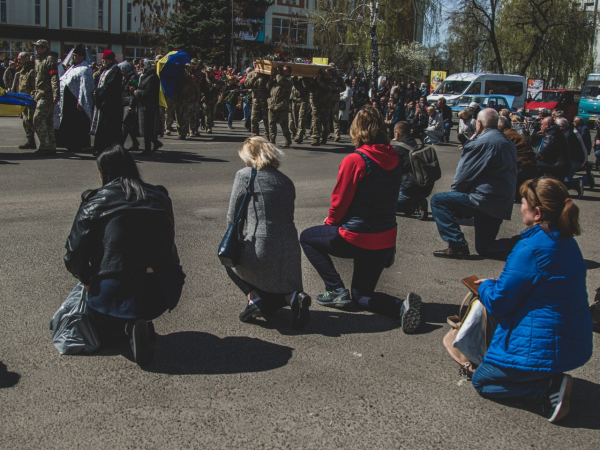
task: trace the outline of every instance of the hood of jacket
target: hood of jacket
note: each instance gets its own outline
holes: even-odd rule
[[[363,145],[356,150],[363,153],[372,160],[384,170],[391,170],[395,168],[399,161],[399,157],[395,149],[391,145],[383,144],[376,144],[372,145]]]

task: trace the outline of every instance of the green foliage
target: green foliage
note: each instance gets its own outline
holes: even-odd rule
[[[417,42],[413,42],[409,44],[400,44],[396,43],[388,47],[387,56],[381,59],[380,64],[381,72],[393,80],[418,80],[422,79],[424,74],[429,67],[430,61],[427,49]]]

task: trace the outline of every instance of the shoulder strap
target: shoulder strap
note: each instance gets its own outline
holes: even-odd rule
[[[398,145],[406,150],[410,152],[414,150],[414,148],[406,143],[398,142]]]
[[[246,186],[246,191],[243,199],[238,210],[235,218],[234,223],[239,223],[243,217],[245,220],[246,213],[250,199],[250,195],[254,192],[253,185],[257,172],[257,168],[252,168],[250,177],[248,182]]]

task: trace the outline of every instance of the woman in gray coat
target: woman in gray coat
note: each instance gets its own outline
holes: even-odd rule
[[[300,329],[308,323],[311,298],[302,291],[301,254],[294,218],[295,187],[292,181],[278,170],[283,152],[261,137],[256,136],[246,139],[239,153],[240,157],[246,164],[246,168],[239,170],[236,175],[231,196],[227,218],[228,225],[232,223],[242,201],[253,168],[257,169],[256,177],[251,188],[252,195],[248,208],[244,245],[238,264],[233,268],[227,268],[228,275],[247,297],[248,301],[246,308],[239,316],[241,321],[246,322],[275,311],[288,305],[292,307],[293,329]]]

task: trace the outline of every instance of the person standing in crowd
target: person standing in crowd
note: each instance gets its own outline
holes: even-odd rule
[[[421,86],[419,90],[421,99],[422,98],[426,98],[429,93],[429,89],[427,87],[426,83],[421,83]]]
[[[195,97],[195,89],[194,82],[190,73],[191,69],[191,65],[185,68],[185,69],[181,71],[181,75],[174,93],[172,99],[175,108],[177,124],[178,138],[181,140],[186,140],[188,135],[192,113],[193,102]]]
[[[596,122],[596,134],[594,138],[593,151],[594,149],[595,162],[596,170],[600,170],[600,118],[598,118]]]
[[[477,138],[463,145],[463,151],[450,192],[435,194],[431,199],[430,205],[440,236],[448,245],[447,249],[434,251],[433,256],[466,260],[470,254],[468,244],[457,220],[459,216],[475,217],[475,245],[477,253],[482,256],[499,257],[508,254],[500,255],[506,249],[498,248],[494,243],[503,220],[511,220],[517,177],[517,149],[507,136],[499,131],[498,126],[499,115],[495,110],[488,108],[481,111],[477,118]]]
[[[568,144],[569,157],[571,164],[571,169],[567,177],[563,180],[567,189],[571,189],[576,190],[578,199],[583,196],[583,179],[579,177],[580,178],[574,179],[575,175],[578,171],[583,169],[587,161],[587,153],[582,139],[575,133],[577,133],[567,119],[563,118],[559,118],[554,121],[560,128],[561,134],[562,132]]]
[[[143,63],[143,72],[139,80],[138,88],[132,87],[131,89],[137,109],[137,115],[139,122],[138,126],[141,134],[144,138],[144,150],[141,155],[151,155],[164,145],[158,140],[158,136],[160,121],[158,108],[159,104],[159,98],[160,82],[153,64],[150,60],[144,58]]]
[[[154,354],[154,343],[156,336],[152,321],[168,310],[174,309],[180,299],[185,277],[181,267],[176,245],[172,203],[165,188],[143,183],[131,154],[117,144],[109,147],[97,158],[97,166],[103,186],[98,189],[85,191],[66,244],[65,266],[86,288],[90,317],[102,346],[111,346],[130,339],[135,362],[142,367],[152,362]]]
[[[442,115],[439,111],[438,113],[433,105],[427,108],[428,120],[428,124],[426,129],[424,130],[426,135],[425,143],[432,144],[437,144],[444,139],[444,128]]]
[[[90,126],[93,115],[93,94],[94,90],[93,75],[86,58],[86,49],[81,43],[74,48],[71,58],[71,65],[60,79],[59,119],[60,123],[57,133],[57,140],[60,146],[71,152],[81,152],[90,146]]]
[[[135,106],[135,100],[132,105],[133,89],[137,88],[139,81],[138,74],[132,65],[128,61],[124,61],[118,65],[123,76],[122,100],[123,107],[127,108],[123,122],[122,137],[121,144],[123,147],[128,136],[130,136],[133,145],[126,150],[130,151],[138,151],[140,147],[137,137],[140,131],[138,127],[138,123],[137,110]]]
[[[292,79],[293,86],[290,97],[291,102],[289,128],[295,142],[302,144],[306,130],[306,120],[308,111],[310,94],[310,79],[306,77],[300,77],[294,76]]]
[[[268,114],[269,80],[268,76],[255,70],[248,75],[246,82],[246,87],[252,90],[252,101],[251,124],[251,136],[260,136],[260,128],[259,124],[262,119],[265,129],[265,137],[268,141],[270,129],[269,124]]]
[[[212,67],[206,67],[206,82],[208,86],[204,94],[203,110],[205,117],[205,132],[208,134],[212,134],[212,130],[214,126],[214,119],[215,111],[221,90],[221,86],[218,79],[217,79]]]
[[[412,124],[412,128],[411,135],[416,138],[420,139],[421,141],[425,140],[426,133],[425,132],[428,126],[429,122],[429,113],[417,106],[415,110],[415,115]]]
[[[16,70],[16,65],[14,61],[9,61],[9,62],[8,66],[3,75],[3,81],[6,87],[6,91],[11,92],[12,92],[12,88],[15,76]]]
[[[202,66],[197,58],[191,58],[191,74],[194,86],[194,91],[195,91],[193,104],[191,108],[190,127],[189,137],[196,137],[200,136],[199,130],[200,122],[199,118],[200,106],[202,95],[202,85],[205,79],[205,75],[202,71]]]
[[[570,197],[565,187],[559,180],[544,177],[524,183],[521,187],[522,202],[521,211],[526,229],[510,255],[500,277],[496,279],[478,279],[480,299],[488,312],[498,318],[499,322],[483,362],[472,376],[472,385],[482,397],[493,399],[517,398],[542,401],[542,410],[549,422],[554,423],[564,418],[570,410],[570,396],[573,383],[572,375],[564,373],[585,365],[592,355],[593,335],[586,284],[586,264],[574,236],[580,235],[579,210]]]
[[[34,92],[36,84],[35,71],[35,63],[29,59],[29,55],[25,52],[21,52],[19,55],[19,62],[20,66],[18,76],[18,92],[32,95]],[[33,121],[34,113],[34,109],[30,107],[26,107],[21,114],[24,129],[27,142],[19,146],[19,149],[36,149],[35,136],[35,131]]]
[[[392,263],[396,244],[397,231],[396,216],[396,206],[401,180],[401,167],[398,155],[390,143],[382,116],[374,107],[366,106],[357,115],[351,126],[350,135],[357,150],[344,158],[339,168],[337,182],[332,194],[329,214],[322,225],[309,228],[301,232],[300,243],[306,256],[325,283],[325,293],[317,296],[317,302],[322,306],[342,308],[355,304],[369,311],[390,316],[399,321],[405,334],[415,332],[420,324],[420,312],[421,298],[411,292],[404,301],[393,296],[375,291],[379,279],[385,267]],[[351,291],[346,288],[330,257],[353,259],[354,264]]]
[[[39,40],[34,43],[36,53],[35,76],[36,84],[33,98],[36,102],[36,110],[33,118],[34,128],[39,140],[40,145],[38,150],[34,154],[40,156],[48,156],[56,154],[56,140],[53,121],[54,105],[57,104],[60,98],[60,87],[58,75],[57,59],[50,54],[48,41],[44,40]]]
[[[526,138],[515,130],[511,128],[511,123],[507,118],[500,116],[499,118],[498,129],[506,135],[516,147],[518,160],[517,163],[517,176],[515,202],[521,202],[520,188],[525,181],[535,177],[537,170],[536,166],[535,153],[526,139]]]
[[[224,90],[223,95],[225,104],[228,112],[228,116],[227,120],[229,129],[233,129],[233,120],[235,113],[237,109],[237,105],[239,98],[239,86],[236,82],[235,77],[231,77],[227,79],[227,84]]]
[[[122,136],[122,122],[123,118],[122,95],[122,74],[120,69],[116,63],[116,56],[112,50],[104,50],[102,57],[102,65],[104,69],[99,80],[98,86],[94,92],[94,101],[96,108],[93,119],[91,134],[95,135],[94,144],[94,156],[101,154],[107,148],[113,144],[121,142]]]
[[[542,120],[541,129],[541,133],[543,137],[540,147],[536,155],[538,172],[538,176],[546,175],[553,176],[563,181],[569,174],[571,170],[571,163],[569,155],[569,148],[567,140],[552,117],[547,117]]]
[[[352,96],[352,90],[350,86],[351,82],[348,78],[345,81],[346,90],[340,94],[340,105],[341,107],[343,102],[344,108],[340,112],[340,124],[341,132],[345,134],[349,132],[349,125],[351,104]]]
[[[339,116],[340,110],[340,94],[345,91],[345,86],[343,78],[340,76],[334,63],[330,63],[331,81],[332,86],[331,89],[330,112],[330,121],[333,127],[333,133],[334,141],[337,142],[341,141],[340,130]]]
[[[272,144],[257,135],[246,139],[238,154],[247,166],[237,172],[232,191],[227,217],[228,225],[233,222],[242,202],[253,170],[257,172],[249,189],[253,194],[248,207],[245,241],[238,263],[234,268],[226,268],[227,273],[247,298],[247,306],[239,316],[241,322],[248,322],[256,318],[266,315],[289,305],[292,311],[292,325],[294,329],[302,329],[309,321],[310,296],[303,292],[301,264],[301,254],[298,242],[298,235],[294,222],[294,203],[296,196],[294,184],[289,178],[278,170],[283,153]]]
[[[329,134],[329,125],[332,88],[331,74],[330,69],[324,69],[322,73],[315,78],[312,84],[310,99],[312,110],[312,121],[311,132],[314,139],[311,145],[318,146],[322,144],[326,144]]]
[[[354,86],[353,87],[353,93],[352,102],[355,116],[359,112],[366,103],[368,99],[368,96],[365,84],[355,79],[353,82]]]
[[[589,128],[581,117],[577,116],[573,120],[573,130],[574,134],[579,135],[582,141],[585,148],[586,154],[586,159],[591,153],[592,148],[591,133]],[[587,174],[584,178],[586,184],[593,190],[595,186],[595,179],[591,171],[592,167],[591,163],[586,161],[586,162],[583,168]]]
[[[458,116],[460,119],[457,136],[457,137],[462,146],[469,141],[475,135],[476,129],[476,119],[472,118],[467,108],[463,110],[458,113]]]
[[[442,116],[443,121],[444,135],[442,139],[441,138],[442,142],[449,143],[450,133],[452,126],[452,111],[450,107],[446,103],[446,98],[442,97],[438,99],[437,107]]]
[[[275,145],[277,133],[277,122],[280,124],[285,140],[283,147],[286,148],[291,145],[292,139],[288,126],[289,124],[289,101],[293,85],[291,78],[291,66],[286,65],[281,68],[275,69],[278,71],[272,71],[270,81],[268,86],[270,90],[270,96],[268,102],[269,141]]]

